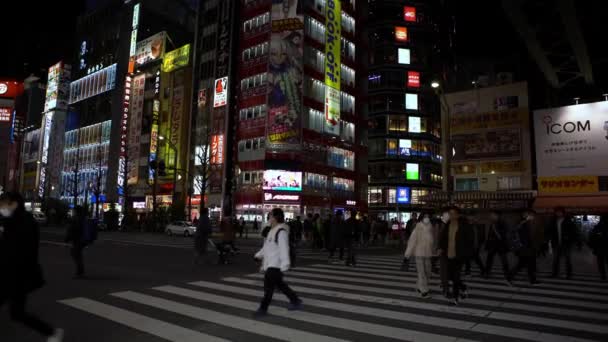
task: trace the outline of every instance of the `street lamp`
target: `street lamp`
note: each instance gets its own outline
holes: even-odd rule
[[[439,87],[440,85],[438,81],[434,81],[431,83],[431,87],[434,89],[440,88]]]

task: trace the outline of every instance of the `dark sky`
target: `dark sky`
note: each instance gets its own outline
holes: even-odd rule
[[[84,10],[84,0],[70,0],[68,1],[12,1],[10,7],[4,6],[2,24],[4,28],[1,42],[3,52],[0,56],[0,77],[8,77],[21,79],[41,69],[47,70],[50,65],[55,63],[71,53],[72,49],[77,15]],[[11,8],[10,14],[6,9]]]

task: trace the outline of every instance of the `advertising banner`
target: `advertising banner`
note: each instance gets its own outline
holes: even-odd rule
[[[289,171],[279,170],[265,170],[263,178],[263,190],[291,191],[302,191],[302,172]]]
[[[598,177],[594,176],[563,176],[559,177],[539,177],[538,184],[539,188],[539,192],[544,193],[593,193],[599,191]]]
[[[180,68],[188,65],[190,56],[190,43],[170,52],[167,52],[163,58],[162,69],[163,72],[171,72]]]
[[[341,79],[340,75],[341,69],[341,5],[340,0],[330,0],[326,2],[325,11],[326,13],[325,32],[325,115],[326,121],[333,126],[337,125],[340,118],[340,85]]]
[[[139,169],[140,149],[141,142],[140,138],[141,134],[144,103],[145,73],[134,77],[132,85],[131,98],[130,104],[131,108],[131,113],[129,121],[128,152],[128,185],[136,184],[139,179]]]
[[[8,107],[0,107],[0,122],[11,122],[12,112],[12,108]]]
[[[150,141],[150,145],[149,162],[157,160],[158,150],[159,129],[160,119],[160,91],[161,73],[159,68],[156,72],[154,83],[155,81],[154,90],[154,98],[153,102],[151,126]],[[154,179],[155,175],[155,170],[149,167],[149,182],[152,183]]]
[[[402,204],[409,204],[411,201],[411,191],[409,187],[397,187],[396,191],[397,193],[396,202]]]
[[[452,134],[474,130],[488,129],[517,126],[522,127],[528,127],[528,109],[514,109],[505,111],[483,112],[485,113],[469,112],[469,110],[476,110],[472,107],[474,104],[469,107],[463,104],[453,105],[454,110],[458,110],[458,113],[454,112],[451,113],[450,127]]]
[[[211,152],[210,163],[213,164],[223,164],[224,162],[224,136],[222,135],[213,135],[211,138]]]
[[[180,146],[182,126],[182,119],[184,108],[184,101],[185,91],[184,86],[176,86],[173,91],[172,106],[171,122],[170,129],[170,138],[172,145],[178,147]]]
[[[492,159],[499,158],[513,158],[521,156],[521,135],[519,129],[505,129],[501,130],[493,130],[477,133],[453,135],[452,138],[453,148],[455,152],[453,158],[454,161],[467,160]]]
[[[214,108],[225,106],[227,104],[228,92],[228,77],[223,77],[215,80],[214,91]]]
[[[270,54],[268,74],[268,98],[269,114],[267,118],[267,147],[272,150],[281,150],[297,148],[300,142],[301,119],[302,113],[303,47],[304,34],[303,9],[299,2],[288,0],[274,0],[272,6],[271,21],[272,30],[270,46]]]
[[[151,62],[160,58],[163,58],[165,50],[166,33],[163,31],[141,41],[136,44],[135,55],[135,60],[138,65],[142,65]]]
[[[69,91],[68,86],[71,75],[71,69],[70,65],[65,65],[62,61],[49,68],[46,93],[44,110],[47,111],[55,109],[60,110],[66,110],[68,104],[67,100]]]
[[[534,131],[535,135],[537,168],[539,177],[571,176],[608,176],[608,163],[605,158],[608,154],[608,102],[597,102],[593,103],[540,110],[534,112]]]

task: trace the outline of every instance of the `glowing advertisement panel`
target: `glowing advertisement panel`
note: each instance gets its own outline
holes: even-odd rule
[[[142,65],[156,60],[160,58],[163,58],[165,50],[166,33],[162,31],[137,43],[136,45],[134,57],[138,65]]]
[[[117,63],[107,67],[70,83],[69,105],[114,89],[116,82]]]
[[[272,33],[271,34],[268,73],[268,102],[269,112],[266,123],[267,137],[267,147],[271,150],[286,150],[299,148],[301,133],[303,65],[303,50],[304,30],[303,10],[296,1],[286,0],[274,0],[272,5],[271,18]]]
[[[411,201],[411,191],[409,187],[397,187],[396,191],[397,193],[396,198],[396,202],[402,204],[409,204]]]
[[[190,43],[175,50],[166,53],[163,59],[162,68],[162,72],[171,72],[178,69],[186,66],[189,64],[190,52]]]
[[[228,92],[228,77],[223,77],[215,80],[214,93],[214,108],[225,106],[227,104]]]
[[[130,115],[128,129],[128,180],[128,184],[136,184],[139,179],[139,161],[141,146],[142,122],[143,116],[144,102],[145,74],[135,76],[133,79],[130,103]]]
[[[288,191],[302,191],[302,172],[289,171],[279,170],[265,170],[263,178],[263,190]]]
[[[413,163],[407,163],[406,166],[406,179],[409,180],[419,180],[419,164]]]
[[[394,28],[395,32],[395,39],[398,41],[404,42],[408,40],[408,32],[406,27],[396,27]]]
[[[340,118],[340,82],[341,60],[341,5],[340,0],[327,0],[325,9],[326,13],[325,32],[325,101],[325,120],[332,125],[337,125]]]
[[[411,53],[410,49],[404,48],[398,48],[398,63],[400,64],[404,64],[409,65],[411,62]]]

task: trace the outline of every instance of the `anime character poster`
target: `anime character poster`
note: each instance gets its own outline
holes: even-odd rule
[[[267,148],[273,150],[285,150],[296,149],[300,146],[301,130],[302,103],[303,63],[303,31],[304,25],[301,0],[273,0],[271,19],[272,30],[269,55],[268,86],[268,98],[269,114],[267,118]]]

